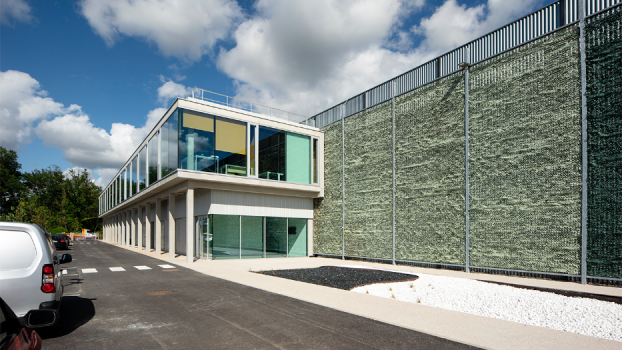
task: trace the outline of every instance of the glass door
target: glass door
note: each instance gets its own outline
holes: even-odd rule
[[[209,253],[212,240],[209,234],[209,221],[207,216],[198,216],[195,222],[195,256],[200,259],[209,259]]]

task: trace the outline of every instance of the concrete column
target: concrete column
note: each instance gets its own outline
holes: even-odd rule
[[[145,205],[145,214],[144,212],[145,228],[146,233],[145,236],[145,250],[148,252],[152,251],[151,250],[151,228],[150,215],[151,211],[150,208],[150,204],[148,201]]]
[[[137,208],[137,213],[136,218],[137,226],[136,224],[137,230],[137,247],[139,250],[142,249],[142,242],[143,244],[142,237],[142,229],[143,225],[142,220],[142,207],[139,205]]]
[[[121,220],[119,213],[115,215],[116,227],[115,231],[116,235],[116,242],[118,245],[122,245],[121,228],[121,224],[120,226]]]
[[[158,257],[161,253],[161,234],[162,230],[161,219],[161,199],[157,197],[156,201],[155,226],[155,253]]]
[[[132,230],[132,211],[128,209],[125,213],[126,217],[126,224],[127,222],[126,229],[126,233],[128,241],[129,246],[131,241],[131,245],[135,245],[135,239],[131,236]]]
[[[168,243],[169,249],[169,258],[173,259],[175,256],[175,216],[174,218],[175,210],[175,194],[170,192],[168,200],[168,217],[169,229],[168,233],[169,245]]]
[[[138,247],[139,245],[137,239],[137,210],[133,207],[131,210],[131,233],[133,241],[133,247]]]
[[[194,189],[189,183],[188,185],[186,199],[186,255],[188,264],[194,261],[194,211]]]

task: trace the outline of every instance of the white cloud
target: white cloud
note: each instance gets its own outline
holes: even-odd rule
[[[227,38],[231,30],[242,18],[242,10],[234,0],[181,0],[173,1],[151,0],[81,0],[80,5],[81,12],[95,32],[105,40],[108,45],[113,45],[116,40],[123,36],[136,37],[155,44],[162,54],[179,58],[186,61],[197,61],[205,54],[211,51],[217,41]]]
[[[422,19],[419,25],[412,28],[413,32],[424,37],[421,48],[429,51],[443,53],[464,44],[532,11],[542,1],[538,0],[510,1],[498,0],[490,0],[486,3],[470,8],[465,5],[459,5],[456,0],[447,0],[442,6],[438,7],[432,16]]]
[[[27,4],[25,0],[2,0],[2,2],[0,5],[0,24],[11,26],[13,25],[13,20],[20,22],[25,23],[31,22],[33,18],[30,12],[32,8]]]
[[[185,98],[189,93],[193,89],[188,88],[181,84],[176,83],[161,76],[160,79],[164,84],[157,89],[158,95],[158,100],[162,103],[166,105],[170,100],[179,97]]]
[[[20,145],[30,142],[34,133],[42,140],[45,146],[57,148],[63,152],[63,157],[71,164],[72,168],[85,168],[90,170],[91,174],[99,174],[100,178],[93,180],[98,184],[109,180],[102,177],[112,176],[110,172],[116,173],[161,118],[167,110],[166,108],[157,108],[148,112],[144,124],[140,127],[122,123],[113,123],[109,131],[94,125],[78,104],[67,107],[47,96],[47,92],[41,89],[38,81],[26,73],[15,71],[0,72],[0,126],[0,146],[20,151]],[[169,96],[174,93],[166,87],[158,97]],[[163,86],[169,86],[167,81]]]
[[[68,108],[64,108],[63,104],[56,102],[51,97],[46,97],[47,92],[41,89],[39,82],[26,73],[10,70],[4,72],[0,72],[0,126],[0,145],[6,148],[20,151],[20,144],[26,144],[31,142],[33,124],[50,117],[56,115],[71,111],[79,110],[79,106],[72,105]]]
[[[455,0],[448,0],[412,29],[403,27],[404,19],[422,8],[424,0],[407,1],[393,0],[321,0],[310,2],[297,2],[282,0],[259,0],[256,4],[257,14],[241,24],[233,34],[237,45],[229,50],[221,50],[216,64],[220,69],[235,80],[238,97],[310,116],[406,71],[532,10],[538,0],[515,2],[489,0],[487,4],[470,7],[458,5]],[[422,36],[420,45],[412,46],[416,36]]]
[[[406,52],[394,52],[382,46],[391,37],[397,24],[405,17],[422,5],[422,1],[406,2],[395,0],[321,0],[310,2],[295,2],[283,0],[259,0],[256,5],[258,15],[242,23],[234,33],[237,46],[228,51],[221,51],[217,63],[219,68],[237,81],[239,97],[304,114],[310,114],[342,100],[393,76],[405,71],[428,58],[426,54],[413,50]]]

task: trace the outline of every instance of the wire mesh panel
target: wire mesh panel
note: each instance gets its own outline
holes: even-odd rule
[[[396,259],[401,260],[457,264],[465,264],[465,144],[464,121],[464,75],[460,72],[396,98]]]
[[[472,67],[470,78],[470,261],[473,266],[557,273],[578,274],[580,270],[581,232],[581,131],[578,26],[572,26],[505,54]]]
[[[342,132],[341,123],[334,123],[322,129],[324,133],[324,179],[325,197],[322,199],[314,199],[314,252],[328,254],[341,255],[342,251]]]
[[[388,101],[344,119],[345,135],[345,252],[347,256],[354,256],[380,258],[392,258],[392,149],[391,102]]]
[[[588,123],[588,221],[587,272],[589,276],[616,278],[622,278],[622,12],[619,8],[591,19],[585,28],[586,44]]]

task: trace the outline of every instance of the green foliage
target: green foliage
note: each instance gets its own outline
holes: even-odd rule
[[[12,218],[12,213],[19,202],[19,196],[23,189],[23,185],[20,181],[22,175],[20,171],[21,165],[17,160],[17,154],[15,151],[0,147],[0,216],[4,220]]]
[[[8,198],[0,213],[2,220],[34,223],[48,229],[54,228],[53,233],[79,231],[83,228],[87,228],[96,231],[101,228],[101,221],[98,217],[98,198],[102,190],[88,179],[88,170],[70,170],[64,174],[58,166],[51,166],[45,169],[36,169],[31,172],[22,174],[19,170],[22,166],[18,162],[16,153],[0,147],[1,164],[0,171],[2,198]]]
[[[62,233],[66,232],[64,228],[60,227],[58,227],[50,231],[50,234],[53,235],[60,233]]]

